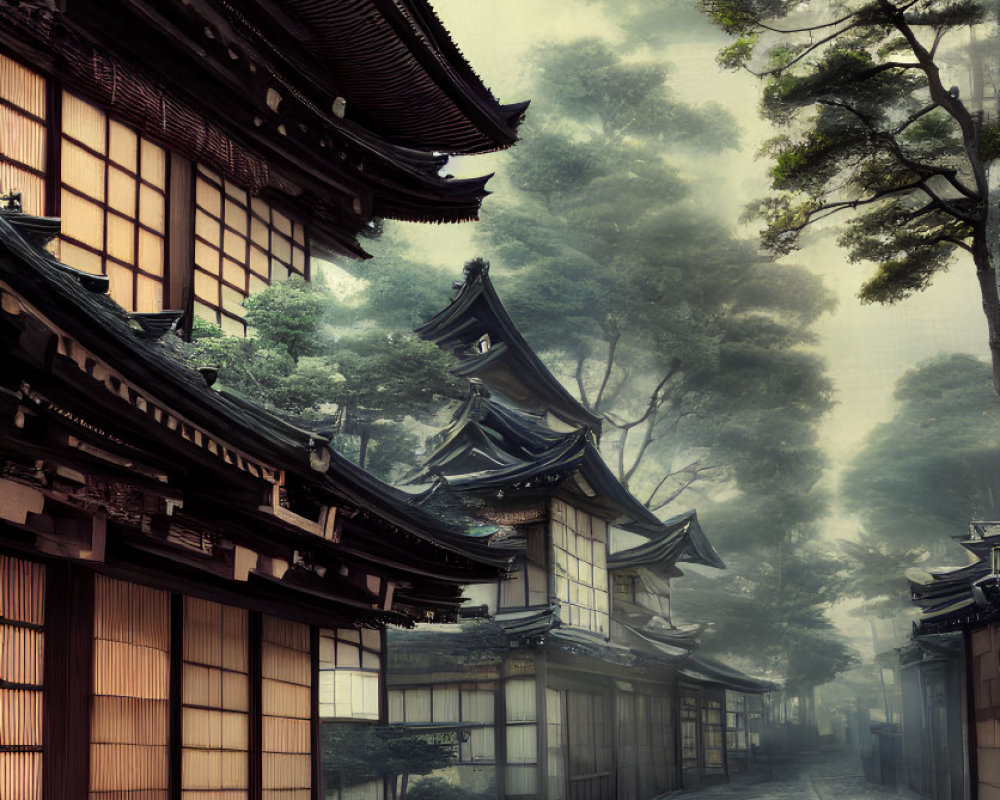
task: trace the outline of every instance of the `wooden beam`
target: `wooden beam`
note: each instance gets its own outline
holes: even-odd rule
[[[29,514],[41,514],[43,509],[45,498],[41,491],[19,483],[0,478],[0,518],[18,525],[25,525]]]

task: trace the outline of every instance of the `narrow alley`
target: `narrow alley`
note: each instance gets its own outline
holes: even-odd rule
[[[730,782],[676,795],[677,800],[699,800],[711,798],[728,798],[732,800],[888,800],[892,798],[915,800],[918,796],[900,789],[899,793],[868,782],[864,776],[860,759],[850,750],[838,751],[815,751],[779,758],[764,763],[753,773],[736,777]]]

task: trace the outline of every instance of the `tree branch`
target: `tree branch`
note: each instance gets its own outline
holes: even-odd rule
[[[604,375],[597,393],[594,404],[593,409],[596,414],[599,410],[612,370],[618,344],[620,337],[620,333],[616,332],[608,342],[608,353],[606,361]]]
[[[581,403],[584,407],[589,407],[587,398],[587,394],[582,375],[585,360],[585,356],[582,355],[577,358],[577,363],[574,375],[580,395]]]

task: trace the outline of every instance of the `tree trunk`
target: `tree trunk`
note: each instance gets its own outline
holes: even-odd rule
[[[992,262],[990,249],[987,245],[984,226],[984,233],[975,235],[973,245],[973,258],[980,286],[983,310],[986,318],[988,330],[988,342],[991,356],[994,392],[1000,396],[1000,294],[998,290],[996,272]]]
[[[401,780],[401,789],[400,791],[399,800],[406,800],[406,798],[408,787],[408,773],[403,773]]]
[[[367,452],[370,438],[370,424],[364,424],[361,429],[360,435],[359,454],[359,466],[363,469],[365,469]]]

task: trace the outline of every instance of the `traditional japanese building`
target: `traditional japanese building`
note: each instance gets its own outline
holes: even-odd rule
[[[62,265],[40,246],[59,229],[51,220],[0,212],[0,671],[0,796],[17,798],[190,797],[307,798],[320,797],[318,738],[320,719],[377,720],[384,718],[384,625],[454,619],[467,581],[497,579],[508,559],[407,503],[406,498],[343,459],[322,439],[209,387],[205,377],[169,358],[162,315],[129,314],[105,295],[108,280]]]
[[[341,458],[324,440],[211,387],[212,374],[193,372],[170,357],[175,331],[198,315],[242,335],[244,297],[294,273],[308,278],[310,255],[326,252],[365,256],[356,238],[380,218],[448,222],[475,218],[486,180],[452,180],[439,174],[449,154],[485,152],[512,144],[525,105],[502,106],[486,91],[424,0],[174,1],[30,0],[0,4],[0,194],[16,194],[0,213],[0,797],[30,800],[134,799],[303,800],[324,796],[319,742],[321,721],[371,722],[385,719],[385,626],[456,618],[463,585],[502,576],[507,557],[468,538]]]
[[[60,235],[52,247],[63,263],[109,278],[111,297],[129,311],[180,310],[221,324],[228,333],[244,333],[242,299],[289,274],[308,275],[311,252],[365,255],[356,238],[376,219],[452,222],[476,218],[487,178],[456,180],[439,175],[449,155],[479,153],[512,145],[526,104],[500,105],[474,74],[424,0],[289,0],[284,3],[211,0],[29,0],[0,5],[0,193],[21,192],[26,213],[62,218]]]
[[[908,764],[920,763],[913,773],[913,783],[930,796],[942,800],[1000,797],[1000,602],[1000,522],[971,522],[968,536],[959,543],[971,556],[968,564],[948,569],[912,569],[907,571],[913,602],[923,610],[914,630],[913,645],[902,653],[904,676],[904,755]],[[938,733],[935,739],[921,738],[919,731],[930,727]],[[907,670],[913,673],[907,681]]]
[[[471,791],[504,798],[641,800],[727,775],[727,740],[744,764],[749,750],[746,693],[756,695],[772,687],[693,654],[699,625],[675,625],[670,616],[670,580],[682,574],[678,562],[724,567],[692,511],[662,522],[619,483],[596,450],[601,421],[564,390],[521,337],[495,292],[485,262],[471,262],[451,304],[416,332],[457,357],[455,373],[470,379],[470,390],[441,441],[409,483],[423,505],[466,525],[472,537],[518,552],[511,579],[469,588],[464,621],[449,629],[393,633],[388,677],[390,720],[421,729],[458,731],[457,762],[448,776]]]

